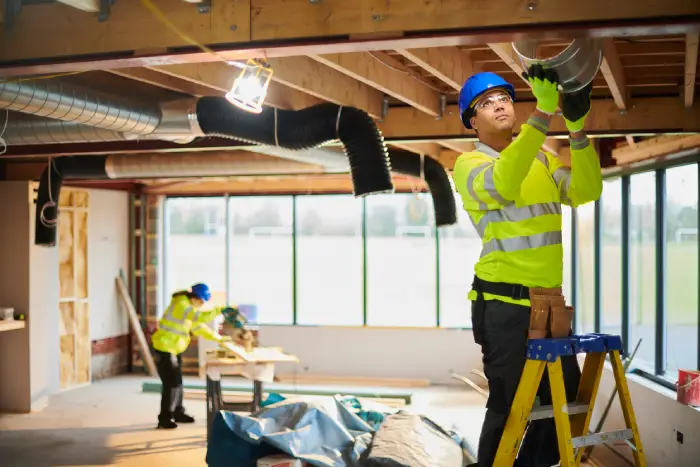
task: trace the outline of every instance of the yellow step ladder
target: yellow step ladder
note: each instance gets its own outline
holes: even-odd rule
[[[621,359],[622,343],[620,336],[594,333],[554,339],[532,339],[528,341],[527,359],[496,455],[493,467],[512,467],[515,461],[529,421],[554,417],[562,467],[579,466],[584,447],[623,440],[632,448],[636,467],[643,467],[647,465]],[[603,433],[588,434],[589,426],[607,353],[610,357],[625,423],[626,429]],[[561,356],[575,355],[579,353],[586,354],[576,402],[567,404],[561,360]],[[532,408],[546,366],[548,372],[552,396],[552,405]]]

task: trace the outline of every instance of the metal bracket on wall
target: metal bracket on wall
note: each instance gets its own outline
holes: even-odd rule
[[[211,8],[211,0],[203,0],[196,2],[191,2],[196,4],[198,12],[202,14],[207,13],[209,13]],[[190,1],[192,0],[187,0]]]
[[[383,122],[387,115],[389,110],[389,97],[385,95],[383,99],[382,110],[381,117],[379,118],[379,122]]]
[[[111,12],[111,8],[116,2],[116,0],[100,0],[100,9],[98,15],[98,22],[104,22],[108,20]]]

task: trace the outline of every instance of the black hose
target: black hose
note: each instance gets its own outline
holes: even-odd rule
[[[70,156],[52,159],[43,172],[41,176],[37,194],[35,217],[35,244],[43,246],[56,246],[56,230],[58,219],[58,205],[61,189],[64,179],[108,179],[105,169],[106,156]]]
[[[253,114],[231,105],[224,97],[201,97],[197,104],[197,118],[202,131],[209,136],[218,136],[236,139],[263,145],[277,146],[292,150],[300,150],[318,147],[328,142],[338,139],[343,145],[349,160],[355,196],[363,196],[376,193],[392,192],[391,166],[387,149],[380,131],[369,115],[362,110],[352,107],[341,107],[335,104],[325,103],[295,111],[266,108],[259,114]]]
[[[434,158],[427,156],[422,157],[418,154],[407,152],[393,151],[390,153],[392,170],[397,173],[419,177],[423,176],[427,184],[432,196],[435,215],[435,222],[437,226],[451,225],[457,222],[456,205],[454,195],[447,172],[442,164]],[[421,164],[424,166],[421,172]]]

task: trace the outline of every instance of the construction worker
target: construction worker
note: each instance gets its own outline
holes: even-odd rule
[[[472,302],[472,319],[474,339],[481,346],[485,373],[488,379],[489,397],[478,449],[478,466],[492,466],[524,366],[530,319],[529,288],[561,288],[563,264],[561,203],[574,207],[598,199],[602,190],[601,168],[597,153],[584,132],[584,123],[591,107],[591,84],[580,91],[561,95],[561,108],[569,134],[571,153],[571,168],[565,167],[558,158],[542,150],[550,123],[559,105],[558,77],[554,72],[536,64],[523,74],[531,86],[537,105],[515,139],[512,132],[515,125],[514,86],[492,72],[475,74],[466,81],[459,95],[459,111],[464,127],[475,130],[478,139],[473,152],[462,154],[455,163],[453,178],[464,207],[482,240],[482,253],[477,263],[469,298]],[[515,465],[531,467],[551,466],[560,462],[553,419],[544,419],[530,424]],[[581,372],[575,357],[562,359],[568,401],[575,400]],[[538,393],[542,405],[552,404],[548,381],[545,377]]]
[[[183,404],[182,354],[188,347],[190,343],[190,333],[202,338],[223,343],[233,341],[230,337],[220,335],[209,327],[206,323],[210,322],[220,313],[228,308],[216,308],[210,311],[202,311],[198,310],[211,299],[211,291],[206,284],[199,283],[192,286],[190,290],[174,292],[168,307],[159,322],[158,329],[152,336],[152,342],[156,355],[156,365],[162,384],[161,405],[158,420],[158,428],[171,429],[177,428],[177,423],[194,423],[194,418],[186,413]]]

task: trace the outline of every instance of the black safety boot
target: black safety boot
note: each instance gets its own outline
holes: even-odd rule
[[[159,420],[157,428],[160,429],[174,429],[178,426],[174,421],[170,420]]]
[[[194,423],[195,421],[194,417],[191,416],[185,413],[176,413],[173,418],[175,422],[180,423]]]

